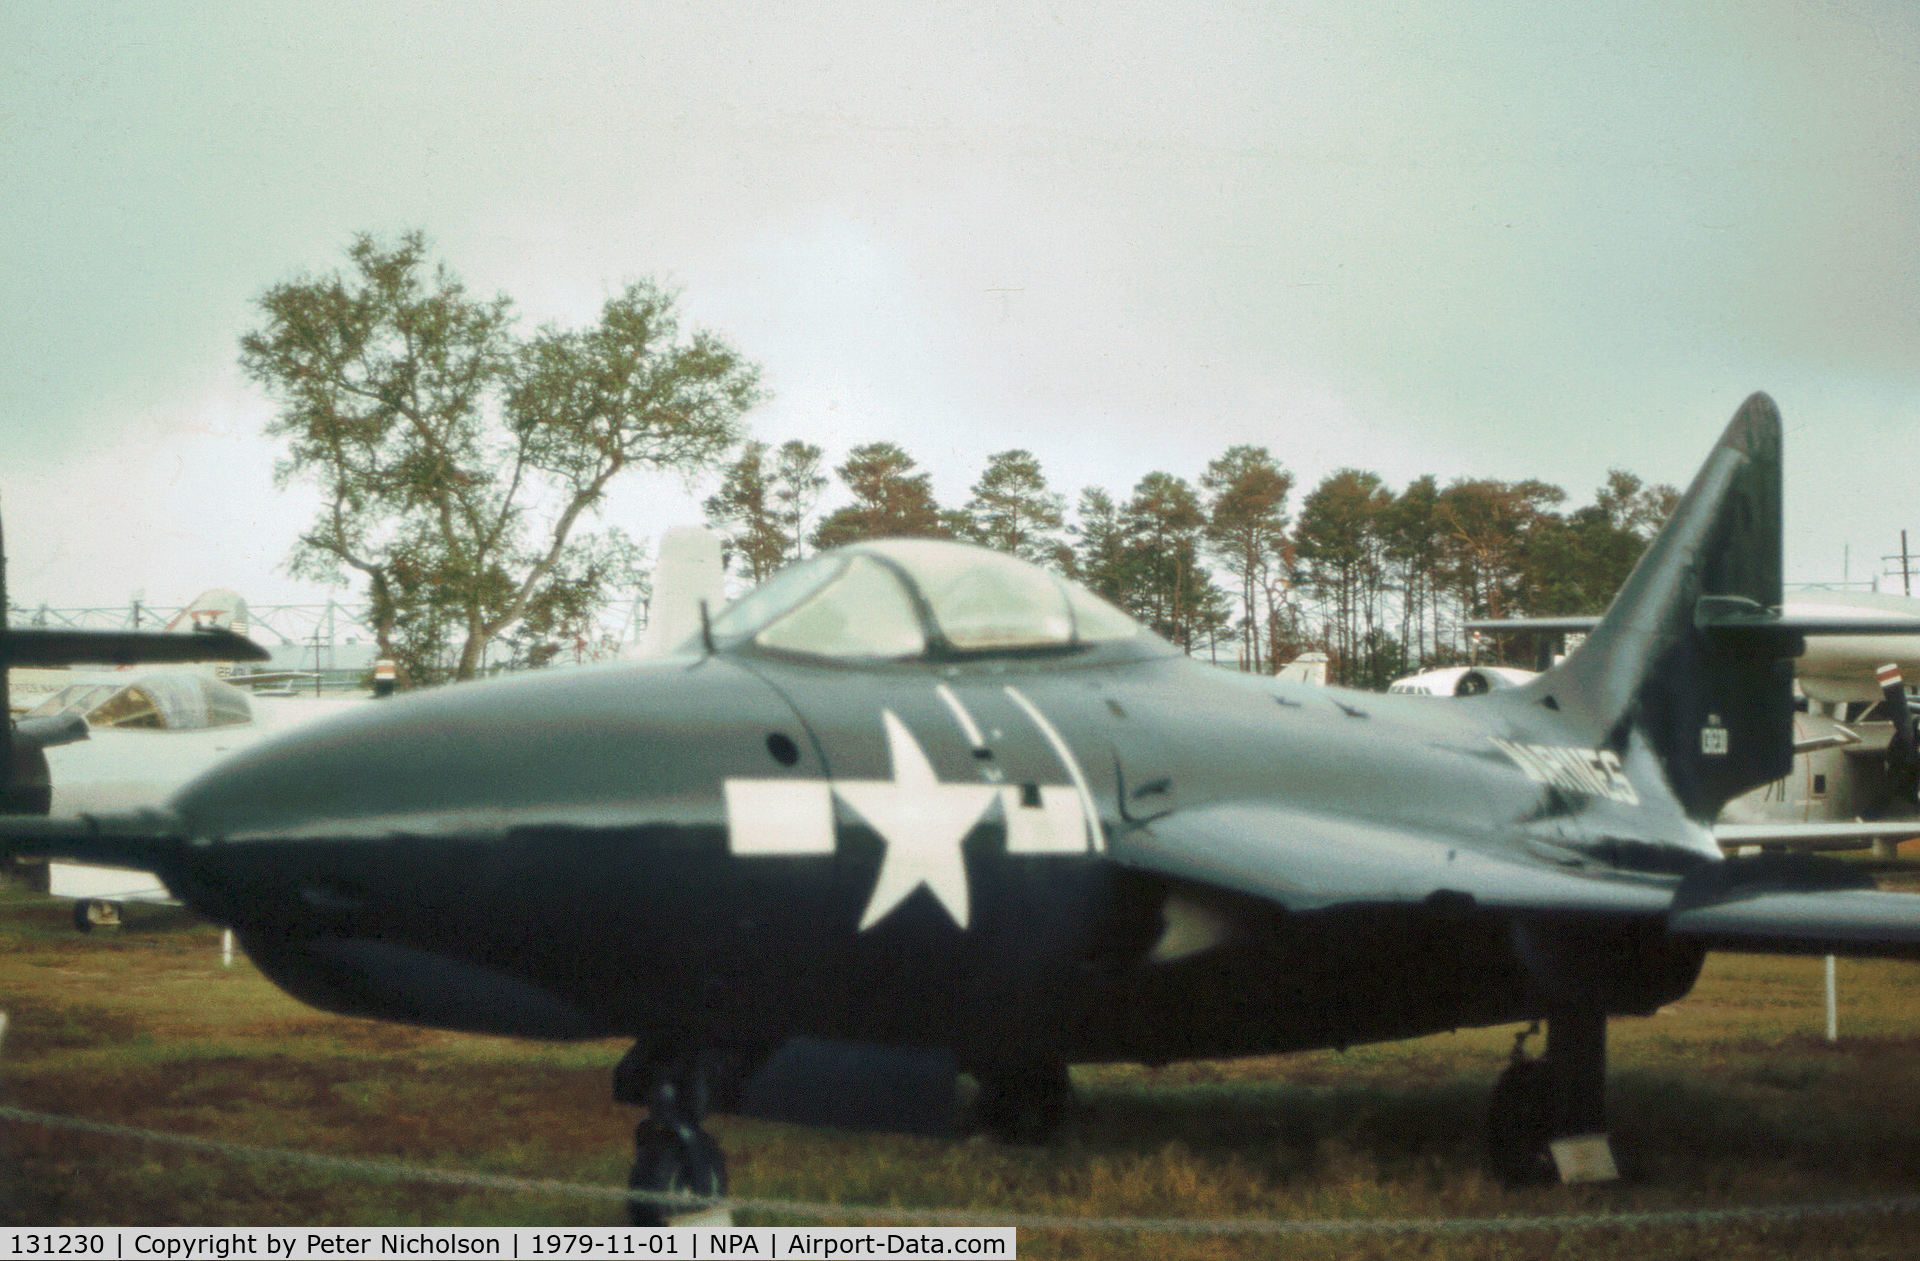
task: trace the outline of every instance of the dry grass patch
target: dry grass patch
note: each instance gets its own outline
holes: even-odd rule
[[[1695,995],[1652,1018],[1613,1023],[1615,1141],[1632,1177],[1617,1186],[1507,1192],[1479,1171],[1482,1109],[1515,1031],[1484,1030],[1336,1053],[1164,1067],[1100,1066],[1075,1070],[1080,1104],[1060,1140],[1046,1148],[833,1133],[727,1118],[715,1120],[738,1194],[756,1197],[1121,1217],[1294,1219],[1524,1217],[1920,1194],[1920,969],[1889,963],[1841,963],[1842,1043],[1824,1043],[1819,960],[1716,957]],[[244,964],[220,968],[217,932],[177,914],[138,911],[123,932],[77,937],[61,904],[0,890],[0,1003],[14,1018],[0,1071],[6,1101],[18,1106],[245,1143],[598,1184],[623,1182],[632,1113],[608,1101],[617,1043],[546,1046],[335,1018],[300,1007]],[[375,1180],[18,1126],[0,1127],[0,1213],[32,1224],[617,1223],[617,1205]],[[1909,1257],[1915,1219],[1871,1218],[1821,1222],[1459,1237],[1429,1234],[1274,1240],[1029,1229],[1020,1238],[1025,1257],[1585,1258],[1622,1256]]]

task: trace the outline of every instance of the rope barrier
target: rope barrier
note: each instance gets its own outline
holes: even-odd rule
[[[0,1121],[158,1144],[246,1161],[276,1161],[362,1177],[621,1203],[637,1201],[690,1211],[714,1209],[808,1218],[838,1217],[928,1224],[1106,1232],[1270,1237],[1378,1235],[1455,1235],[1638,1229],[1780,1222],[1920,1213],[1920,1195],[1822,1203],[1504,1218],[1259,1220],[1104,1217],[730,1197],[708,1200],[662,1192],[445,1169],[401,1162],[337,1156],[293,1149],[261,1147],[0,1106]]]

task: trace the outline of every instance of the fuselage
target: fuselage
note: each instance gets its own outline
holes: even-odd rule
[[[1018,1055],[1072,1061],[1185,1058],[1339,1045],[1540,1015],[1547,1000],[1520,920],[1474,906],[1344,906],[1302,916],[1212,885],[1140,870],[1129,849],[1161,820],[1218,803],[1283,802],[1292,815],[1378,822],[1480,852],[1537,851],[1565,866],[1629,864],[1655,885],[1712,856],[1710,842],[1673,807],[1650,757],[1573,748],[1547,711],[1506,694],[1451,703],[1275,683],[1126,643],[1069,652],[850,665],[743,648],[447,689],[387,701],[248,750],[187,787],[171,804],[195,840],[162,874],[178,897],[238,931],[260,966],[294,994],[333,1011],[544,1039],[611,1035],[766,1047],[795,1034],[954,1048],[965,1063]],[[1582,949],[1621,960],[1609,1007],[1648,1011],[1691,985],[1699,954],[1666,946],[1658,918],[1611,921]]]

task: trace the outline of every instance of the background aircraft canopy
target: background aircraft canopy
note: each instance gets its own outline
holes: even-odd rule
[[[823,554],[785,570],[723,611],[712,624],[716,639],[731,643],[749,642],[776,651],[823,657],[903,659],[925,655],[933,645],[965,653],[1061,649],[1131,640],[1153,642],[1153,637],[1130,617],[1082,589],[1024,561],[976,547],[934,540],[895,539],[865,543]]]
[[[77,713],[93,728],[190,730],[246,724],[253,718],[250,702],[242,690],[209,676],[183,671],[143,675],[123,682],[94,680],[69,684],[33,708],[27,717],[48,718]]]

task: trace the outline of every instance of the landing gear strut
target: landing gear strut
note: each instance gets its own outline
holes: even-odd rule
[[[1524,1042],[1539,1029],[1538,1023],[1516,1037],[1511,1060],[1496,1083],[1490,1102],[1487,1126],[1488,1167],[1492,1173],[1508,1186],[1535,1185],[1554,1181],[1558,1173],[1549,1145],[1557,1139],[1605,1132],[1606,1016],[1599,1007],[1580,1006],[1557,1009],[1548,1018],[1546,1056],[1535,1060],[1524,1055]]]
[[[115,902],[97,899],[80,898],[73,903],[72,914],[75,929],[83,934],[97,927],[117,927],[122,923],[120,906]]]
[[[980,1089],[974,1113],[979,1126],[1001,1142],[1024,1145],[1043,1144],[1058,1130],[1072,1104],[1073,1095],[1067,1067],[1062,1063],[1044,1062],[1035,1064],[1000,1066],[975,1072]]]
[[[724,1196],[727,1186],[724,1157],[717,1143],[703,1128],[714,1069],[711,1057],[701,1052],[649,1052],[637,1045],[621,1062],[615,1073],[615,1100],[647,1107],[648,1115],[635,1130],[635,1158],[628,1184],[633,1191],[713,1198]],[[635,1198],[628,1201],[629,1221],[636,1226],[666,1226],[678,1207],[650,1199]]]

